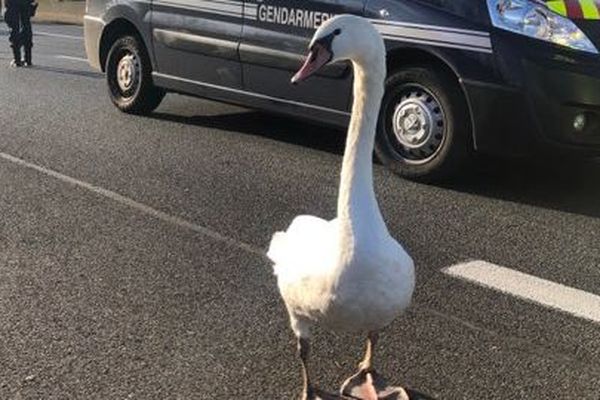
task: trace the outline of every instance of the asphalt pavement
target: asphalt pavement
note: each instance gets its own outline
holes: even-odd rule
[[[109,103],[104,77],[86,65],[80,26],[35,25],[34,69],[10,69],[6,31],[0,34],[0,112],[0,399],[291,399],[298,395],[301,383],[294,341],[269,262],[262,256],[274,231],[284,229],[295,215],[306,213],[334,218],[338,178],[345,133],[239,107],[171,94],[151,116],[139,117],[122,114]],[[418,286],[413,307],[384,332],[377,358],[379,369],[394,382],[411,388],[414,399],[600,399],[600,321],[536,303],[534,294],[527,299],[446,274],[446,268],[470,260],[481,260],[576,290],[594,301],[600,294],[600,163],[553,158],[535,161],[487,160],[450,183],[429,186],[399,179],[379,165],[374,169],[377,194],[391,233],[404,244],[416,261]],[[318,385],[333,392],[351,372],[362,355],[364,338],[316,331],[311,365]]]

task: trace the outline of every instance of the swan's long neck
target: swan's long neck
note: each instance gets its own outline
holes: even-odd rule
[[[373,167],[372,158],[377,122],[382,98],[384,93],[385,61],[380,62],[372,62],[367,66],[353,61],[354,71],[354,100],[342,167],[340,189],[338,200],[338,219],[344,228],[349,229],[348,233],[356,240],[360,234],[371,235],[386,228],[376,199],[373,184]]]

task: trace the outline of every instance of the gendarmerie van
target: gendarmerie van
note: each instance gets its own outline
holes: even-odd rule
[[[311,35],[322,22],[335,15],[349,12],[370,19],[382,34],[387,44],[388,80],[377,134],[376,153],[386,166],[402,176],[431,180],[457,172],[473,153],[519,155],[548,150],[584,156],[599,155],[600,145],[600,13],[595,2],[572,0],[544,1],[532,0],[335,0],[308,1],[288,0],[122,0],[88,0],[85,21],[86,50],[91,65],[106,73],[110,96],[115,105],[125,112],[146,113],[156,109],[166,92],[178,92],[271,111],[342,127],[348,122],[351,99],[351,77],[348,65],[332,65],[308,83],[294,87],[289,80],[301,64]]]

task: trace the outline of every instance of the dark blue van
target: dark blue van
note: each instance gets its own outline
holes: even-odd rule
[[[474,152],[522,156],[541,149],[581,155],[597,155],[600,148],[600,21],[568,18],[540,0],[102,0],[88,0],[85,21],[86,50],[91,65],[106,73],[111,101],[124,112],[147,113],[155,109],[167,92],[183,93],[268,110],[331,125],[344,126],[348,122],[351,99],[351,70],[347,64],[332,65],[301,86],[291,86],[290,78],[303,61],[309,39],[321,23],[337,14],[352,13],[370,19],[385,39],[388,50],[388,80],[377,132],[376,153],[383,163],[402,176],[429,180],[457,172]]]

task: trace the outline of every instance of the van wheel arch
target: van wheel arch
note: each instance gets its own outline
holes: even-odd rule
[[[429,51],[422,49],[410,47],[400,47],[388,51],[387,58],[387,65],[388,71],[393,71],[405,65],[420,64],[430,64],[444,70],[455,78],[457,83],[460,84],[458,71],[453,68],[449,62],[439,55]]]
[[[135,36],[148,52],[148,47],[144,41],[139,31],[135,25],[127,19],[123,18],[117,18],[109,23],[104,29],[100,41],[99,58],[102,72],[105,72],[107,58],[111,48],[117,39],[126,36]]]

